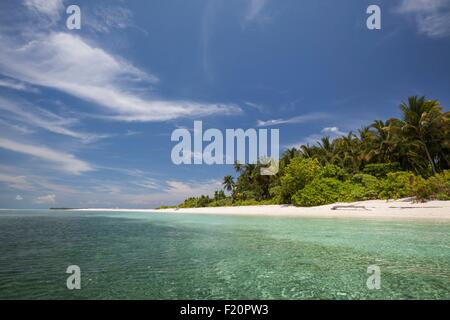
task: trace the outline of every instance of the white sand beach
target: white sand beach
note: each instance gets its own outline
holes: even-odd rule
[[[270,216],[307,217],[330,218],[351,218],[374,219],[403,220],[446,220],[450,221],[450,201],[430,201],[423,203],[414,202],[410,199],[402,199],[398,200],[373,200],[348,203],[336,203],[328,205],[313,207],[297,207],[289,205],[272,205],[250,206],[219,207],[166,209],[107,209],[103,208],[91,209],[74,209],[78,211],[116,211],[162,213],[176,213],[222,215]]]

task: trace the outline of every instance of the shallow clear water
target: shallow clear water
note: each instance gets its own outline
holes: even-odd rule
[[[338,299],[450,299],[450,224],[434,222],[367,221],[363,220],[209,216],[170,214],[39,211],[0,211],[0,298],[63,299],[81,298],[94,299],[122,298],[131,299],[308,299],[315,298]],[[65,269],[70,265],[78,265],[81,269],[81,290],[67,290]],[[378,265],[381,270],[381,290],[369,290],[366,285],[368,265]]]

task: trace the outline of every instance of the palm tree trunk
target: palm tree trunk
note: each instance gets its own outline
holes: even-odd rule
[[[432,169],[433,175],[437,174],[436,173],[436,170],[434,162],[432,159],[428,149],[426,143],[424,143],[421,139],[421,141],[423,145],[429,162],[430,162]]]

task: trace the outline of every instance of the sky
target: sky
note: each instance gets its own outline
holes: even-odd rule
[[[0,208],[100,207],[146,208],[178,203],[186,197],[211,193],[220,188],[223,176],[234,173],[231,165],[174,165],[171,160],[171,151],[176,143],[171,141],[171,133],[178,128],[193,130],[194,120],[202,120],[204,128],[231,129],[279,129],[281,149],[314,142],[324,134],[333,138],[369,124],[374,120],[399,116],[399,104],[412,94],[439,100],[447,111],[450,101],[450,0],[353,0],[343,1],[321,0],[179,0],[157,1],[139,0],[121,1],[7,0],[0,2]],[[68,30],[66,8],[73,3],[81,8],[81,30]],[[368,5],[378,5],[381,9],[381,30],[369,30],[366,25]]]

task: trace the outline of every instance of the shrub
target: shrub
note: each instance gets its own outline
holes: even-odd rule
[[[158,209],[170,209],[177,208],[177,206],[172,206],[164,205],[160,205],[162,206],[158,207]]]
[[[377,163],[375,164],[368,164],[363,168],[363,172],[370,175],[374,176],[378,178],[384,178],[390,173],[396,172],[401,170],[400,165],[399,163]]]
[[[280,182],[281,190],[279,190],[279,198],[280,202],[286,203],[291,201],[291,198],[297,191],[302,189],[309,183],[318,175],[320,171],[320,167],[319,163],[317,159],[305,159],[298,157],[292,159],[288,166],[286,167],[284,176],[281,177]]]
[[[342,182],[336,179],[332,178],[318,178],[313,180],[310,184],[306,185],[303,189],[297,191],[292,197],[292,203],[297,206],[316,206],[323,205],[336,202],[340,199],[341,195],[342,186]]]
[[[321,168],[319,173],[319,177],[328,178],[334,178],[343,181],[348,177],[348,175],[345,170],[338,166],[330,164],[328,164]]]
[[[411,187],[412,194],[418,201],[433,200],[450,200],[450,170],[445,170],[444,172],[426,179],[420,178],[416,178],[414,182]]]
[[[186,208],[203,207],[207,207],[212,200],[207,196],[203,195],[199,197],[198,198],[194,197],[189,198],[185,200],[182,204],[179,205],[180,208]]]
[[[269,205],[274,204],[272,200],[270,199],[264,200],[260,200],[260,201],[252,199],[253,200],[249,200],[237,201],[233,203],[233,206],[248,206],[265,205]]]
[[[276,185],[276,186],[271,187],[269,191],[270,195],[272,198],[272,202],[276,204],[281,204],[283,203],[282,198],[282,188],[280,185]]]
[[[398,199],[404,197],[412,196],[412,186],[416,178],[413,173],[400,171],[401,172],[388,173],[386,178],[382,180],[380,184],[381,191],[378,196],[383,199]]]
[[[224,198],[226,199],[215,200],[209,203],[208,206],[209,207],[216,207],[231,206],[232,204],[232,199],[230,198]]]
[[[352,191],[352,198],[359,201],[364,200],[368,200],[375,199],[378,197],[380,185],[380,181],[375,177],[371,175],[367,174],[356,174],[352,177],[351,182],[353,183],[354,187]]]
[[[361,200],[377,199],[380,186],[380,182],[376,177],[366,174],[355,174],[350,180],[342,181],[336,178],[324,177],[319,176],[310,183],[306,185],[303,189],[297,191],[292,198],[292,203],[297,206],[315,206],[328,204],[336,202],[349,202]],[[326,170],[327,173],[332,172],[331,170]],[[345,177],[342,175],[336,175],[339,177]]]

